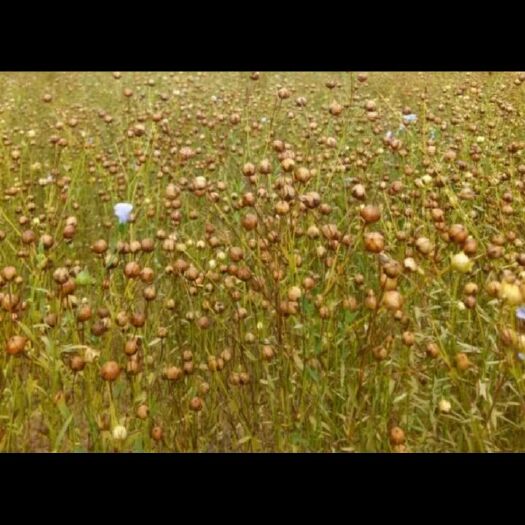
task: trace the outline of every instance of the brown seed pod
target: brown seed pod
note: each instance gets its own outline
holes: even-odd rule
[[[289,90],[288,89],[283,87],[278,90],[278,97],[282,100],[289,98],[291,94]]]
[[[201,329],[207,329],[209,328],[211,324],[211,320],[207,317],[206,316],[202,316],[198,318],[196,322],[198,327]]]
[[[399,310],[402,308],[404,301],[402,295],[396,290],[389,290],[384,293],[383,298],[383,303],[386,308],[394,311]]]
[[[77,320],[82,323],[88,321],[92,316],[92,310],[90,306],[88,305],[83,305],[78,309],[77,314]]]
[[[125,265],[124,272],[125,276],[129,279],[134,279],[140,276],[141,268],[139,264],[135,261],[130,261]]]
[[[22,233],[21,239],[24,244],[31,244],[35,243],[36,239],[36,234],[31,230],[27,230]]]
[[[448,233],[451,240],[457,244],[461,245],[465,242],[468,236],[468,231],[463,225],[459,224],[453,224],[449,229]]]
[[[242,220],[242,224],[244,228],[248,231],[252,231],[253,230],[257,227],[258,221],[257,215],[249,213],[244,216]]]
[[[273,349],[270,345],[264,345],[262,348],[262,356],[265,361],[271,361],[274,357],[275,353]]]
[[[427,344],[426,348],[426,352],[427,356],[431,358],[434,358],[438,357],[439,353],[439,348],[437,344],[433,342],[431,342]]]
[[[304,278],[303,283],[302,283],[305,290],[310,290],[314,288],[316,284],[316,283],[315,279],[309,276]]]
[[[19,309],[20,303],[20,299],[18,295],[13,293],[7,293],[1,296],[1,305],[4,310],[10,312],[14,312]]]
[[[7,266],[2,269],[1,275],[5,280],[5,281],[9,282],[15,279],[17,275],[17,271],[15,267],[13,266]]]
[[[382,234],[378,232],[370,232],[365,234],[364,241],[366,250],[373,253],[379,253],[384,250],[385,245],[384,238]]]
[[[456,362],[456,366],[459,371],[465,371],[469,368],[470,368],[472,363],[470,361],[466,353],[461,352],[457,354],[455,358]]]
[[[107,330],[108,329],[106,325],[103,320],[98,320],[92,325],[91,329],[91,333],[95,336],[99,337],[103,335]]]
[[[463,290],[465,295],[476,295],[478,291],[478,286],[476,283],[472,282],[467,282],[469,283],[466,283]]]
[[[150,253],[154,251],[155,245],[154,240],[150,238],[146,238],[140,241],[141,249],[142,251],[146,253]]]
[[[361,184],[357,184],[352,188],[351,193],[353,197],[359,200],[363,200],[364,199],[366,195],[366,191],[365,187]]]
[[[184,276],[187,280],[191,281],[195,281],[199,276],[199,271],[192,265],[191,264],[185,272],[184,271]]]
[[[241,261],[244,257],[243,251],[241,248],[237,247],[231,247],[229,251],[229,255],[232,260],[232,261],[237,262]]]
[[[383,267],[384,272],[389,278],[394,279],[398,277],[401,273],[402,272],[402,268],[400,263],[394,260],[389,260]]]
[[[428,255],[433,251],[434,247],[432,243],[428,238],[424,237],[420,237],[416,240],[415,244],[416,248],[420,253],[424,255]]]
[[[154,270],[148,267],[146,267],[141,270],[140,274],[140,278],[143,283],[151,284],[153,281],[155,276],[154,271]]]
[[[266,175],[271,173],[272,169],[270,161],[266,159],[263,159],[259,164],[259,172]]]
[[[289,301],[297,302],[302,296],[302,292],[300,287],[296,286],[294,286],[289,289],[287,294]]]
[[[140,251],[141,249],[141,245],[139,241],[135,240],[130,243],[130,252],[132,253],[136,253]]]
[[[157,425],[151,429],[151,436],[153,440],[158,442],[162,440],[163,436],[163,430],[161,426]]]
[[[79,372],[83,370],[85,366],[85,361],[82,357],[78,355],[74,355],[71,359],[69,363],[71,370],[75,373]]]
[[[201,411],[203,407],[203,402],[201,398],[199,397],[194,397],[190,402],[189,407],[191,411],[197,412]]]
[[[123,327],[127,325],[129,321],[129,317],[127,313],[125,311],[122,311],[118,312],[116,317],[115,319],[116,323],[119,327]]]
[[[378,207],[372,205],[368,205],[361,209],[360,214],[363,220],[368,224],[376,222],[381,219],[381,213]]]
[[[283,200],[278,202],[275,205],[275,212],[279,215],[283,216],[287,214],[290,210],[290,206],[288,202]]]
[[[54,240],[52,236],[48,234],[42,234],[40,238],[40,243],[45,250],[48,250],[52,248],[54,244]]]
[[[65,283],[61,285],[60,289],[63,296],[67,296],[73,294],[73,293],[76,289],[76,283],[74,279],[72,278],[68,278]]]
[[[229,377],[229,383],[233,386],[239,386],[240,384],[240,377],[239,373],[234,372],[233,371]]]
[[[248,281],[252,278],[252,274],[248,267],[241,267],[239,269],[238,267],[236,274],[237,278],[244,282]]]
[[[343,106],[335,101],[334,101],[330,104],[329,108],[329,112],[334,116],[339,116],[342,112],[344,108],[343,107]]]
[[[222,351],[220,355],[221,357],[224,361],[226,363],[232,360],[232,353],[230,349],[226,349]]]
[[[155,286],[152,285],[147,287],[143,290],[143,296],[146,301],[151,301],[155,300],[156,296],[156,291]]]
[[[101,368],[100,373],[103,380],[111,382],[115,381],[119,377],[120,373],[120,367],[118,363],[114,361],[107,361]]]
[[[149,415],[149,407],[145,404],[141,404],[137,409],[137,416],[139,419],[146,420]]]
[[[26,337],[17,335],[9,338],[6,345],[6,352],[11,355],[17,355],[24,352],[28,340]]]
[[[136,354],[140,347],[141,343],[141,339],[137,337],[134,337],[134,338],[127,340],[125,344],[124,351],[126,355],[131,356],[135,354]]]
[[[183,377],[181,376],[183,375],[182,370],[178,367],[174,366],[170,366],[164,371],[164,375],[167,380],[172,381],[176,381]]]
[[[94,242],[91,248],[94,253],[99,254],[103,254],[107,251],[108,247],[107,243],[104,239],[100,239]]]
[[[476,306],[477,300],[476,302],[476,297],[469,295],[463,299],[463,302],[466,308],[471,309],[472,309]]]
[[[353,311],[357,310],[358,306],[358,303],[356,298],[352,296],[348,296],[350,297],[345,297],[343,301],[343,308],[348,310]]]
[[[399,427],[395,426],[390,429],[389,436],[390,443],[393,445],[401,445],[405,443],[406,439],[404,431]]]
[[[467,255],[471,256],[476,254],[477,250],[477,242],[474,238],[470,237],[468,237],[465,241],[462,248],[463,248],[463,252]]]
[[[63,232],[63,238],[67,240],[73,239],[75,235],[76,231],[76,227],[72,224],[69,224],[64,227]]]
[[[251,177],[255,175],[256,171],[255,165],[249,162],[243,165],[243,175],[247,177]]]
[[[372,353],[374,357],[377,361],[381,361],[385,360],[388,356],[388,352],[386,348],[385,348],[381,346],[373,348]]]
[[[130,317],[129,322],[136,328],[138,328],[143,327],[146,321],[146,316],[144,312],[134,312]]]
[[[403,343],[408,346],[411,346],[415,344],[415,335],[412,333],[414,332],[406,331],[402,334]]]
[[[44,323],[50,327],[55,327],[58,321],[58,317],[56,314],[52,313],[48,313],[44,318]]]
[[[309,170],[305,167],[300,167],[294,171],[294,178],[297,182],[302,183],[306,183],[311,177],[312,176],[310,170]]]

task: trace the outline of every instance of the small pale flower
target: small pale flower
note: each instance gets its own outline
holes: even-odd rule
[[[521,321],[525,321],[525,306],[522,306],[516,309],[516,316],[517,320]]]
[[[114,207],[114,212],[115,216],[119,219],[119,224],[125,224],[129,221],[130,215],[133,209],[133,205],[129,203],[117,203]]]
[[[451,266],[455,270],[461,273],[467,273],[472,270],[473,262],[469,258],[464,252],[460,252],[452,256]]]
[[[118,426],[115,426],[112,433],[113,435],[114,440],[119,441],[124,441],[127,437],[127,431],[125,427],[121,425],[116,425]]]
[[[521,303],[523,299],[519,286],[514,283],[502,282],[499,292],[499,298],[504,301],[508,304],[513,305],[517,305]]]
[[[451,410],[451,404],[448,400],[442,399],[439,403],[439,408],[440,412],[445,413],[449,413]]]
[[[417,120],[417,116],[416,115],[412,113],[413,114],[404,115],[403,118],[404,123],[411,123],[416,121]]]

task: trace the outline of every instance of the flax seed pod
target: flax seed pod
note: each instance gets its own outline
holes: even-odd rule
[[[202,410],[203,406],[203,402],[201,398],[199,397],[195,397],[191,399],[190,404],[189,406],[191,411],[195,412],[199,412]]]
[[[107,361],[101,368],[101,377],[106,381],[113,382],[119,377],[120,373],[120,366],[114,361]]]
[[[17,335],[12,337],[7,341],[6,348],[6,352],[11,355],[17,355],[23,353],[28,341],[26,337]]]
[[[392,427],[389,433],[389,439],[391,444],[394,445],[401,445],[405,443],[406,439],[404,431],[399,427],[397,426],[393,426],[395,427]]]
[[[360,214],[365,223],[370,224],[379,221],[381,217],[380,211],[378,207],[372,205],[368,205],[361,209]]]
[[[384,238],[379,232],[372,232],[365,234],[365,246],[366,250],[372,253],[379,253],[384,250],[385,245]]]

